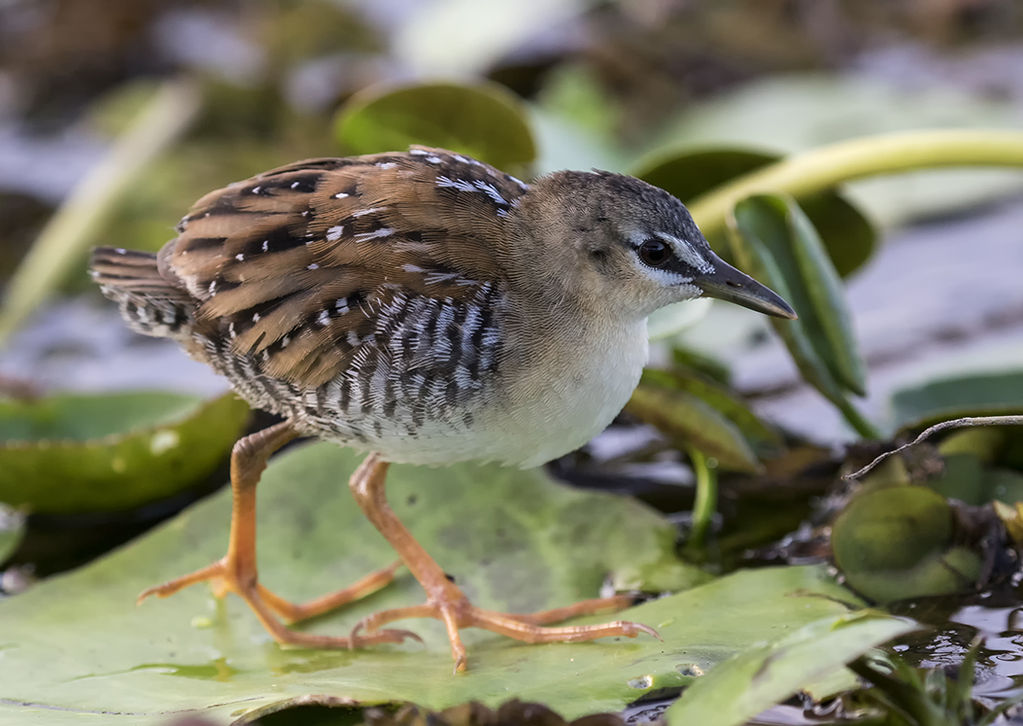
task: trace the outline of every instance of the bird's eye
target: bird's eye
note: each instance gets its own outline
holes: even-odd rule
[[[638,249],[638,254],[642,262],[648,266],[657,268],[665,266],[669,262],[672,257],[672,252],[670,247],[664,242],[655,238],[649,238],[642,243]]]

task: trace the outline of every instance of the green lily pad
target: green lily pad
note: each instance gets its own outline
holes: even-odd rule
[[[668,726],[740,726],[771,706],[786,699],[798,690],[834,673],[869,649],[916,629],[912,621],[896,619],[878,612],[870,611],[820,619],[770,642],[757,645],[722,664],[705,677],[697,680],[666,713]]]
[[[648,182],[665,189],[683,201],[688,202],[733,179],[780,160],[784,155],[765,151],[733,147],[704,147],[661,152],[641,162],[632,173]],[[800,206],[819,233],[827,254],[839,275],[845,278],[860,268],[875,252],[879,237],[871,221],[838,191],[830,190],[800,199]]]
[[[400,86],[375,86],[354,95],[340,110],[335,121],[335,137],[346,154],[363,154],[406,149],[413,144],[441,147],[469,155],[500,168],[521,173],[536,157],[536,148],[529,122],[520,101],[504,87],[491,83],[478,82],[473,84],[429,83]]]
[[[834,522],[831,541],[835,560],[850,586],[862,594],[878,602],[889,602],[909,598],[960,592],[968,589],[979,579],[982,563],[979,553],[957,541],[953,512],[945,497],[926,487],[903,485],[864,491],[852,500]]]
[[[175,493],[209,475],[226,456],[248,417],[248,406],[231,393],[208,401],[195,396],[169,393],[133,392],[97,394],[67,394],[26,401],[0,401],[0,502],[38,512],[82,512],[128,508]]]
[[[525,645],[481,631],[465,631],[470,658],[468,673],[453,676],[448,645],[439,622],[408,622],[425,641],[358,652],[285,650],[273,643],[244,604],[232,597],[218,603],[202,585],[135,608],[134,597],[143,587],[201,566],[224,553],[230,494],[222,491],[142,539],[79,571],[50,579],[0,605],[0,721],[14,719],[20,724],[107,723],[154,724],[193,709],[215,723],[242,723],[295,704],[364,705],[411,701],[435,710],[476,699],[491,707],[515,697],[545,703],[567,717],[617,709],[655,688],[681,686],[752,644],[778,637],[824,617],[840,617],[859,603],[820,567],[767,568],[742,572],[630,609],[621,615],[657,627],[664,642],[647,637],[576,644]],[[674,558],[675,529],[668,521],[632,499],[557,486],[541,472],[463,465],[449,469],[393,467],[388,498],[410,529],[479,605],[521,611],[553,606],[596,595],[607,577],[641,587],[686,586],[707,578]],[[342,585],[393,560],[393,552],[362,516],[345,490],[345,479],[360,457],[326,443],[297,448],[273,461],[260,486],[260,547],[262,581],[286,597],[302,599]],[[406,572],[391,587],[309,625],[316,632],[344,633],[371,610],[420,603],[424,593]]]
[[[922,428],[943,420],[968,416],[1014,414],[1023,412],[1023,370],[998,371],[947,377],[896,391],[891,400],[894,423],[897,429]]]

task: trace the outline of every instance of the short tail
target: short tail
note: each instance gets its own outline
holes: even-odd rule
[[[187,292],[160,274],[156,254],[119,248],[97,247],[92,252],[90,263],[91,276],[106,297],[117,303],[122,315],[134,331],[156,337],[177,337],[187,333],[193,321],[192,304]]]

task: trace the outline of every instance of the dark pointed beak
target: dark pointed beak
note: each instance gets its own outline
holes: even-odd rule
[[[720,259],[714,260],[715,271],[706,276],[694,280],[694,284],[701,288],[705,295],[734,303],[755,311],[773,316],[790,319],[796,319],[797,315],[788,303],[772,290]]]

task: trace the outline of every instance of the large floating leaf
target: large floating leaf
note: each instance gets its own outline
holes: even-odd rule
[[[772,640],[822,618],[843,616],[857,601],[820,567],[767,568],[741,572],[629,610],[623,616],[656,626],[663,638],[530,646],[478,631],[466,631],[470,670],[455,677],[442,627],[433,621],[409,621],[426,643],[379,647],[365,652],[282,650],[271,642],[250,611],[235,597],[217,605],[204,585],[135,608],[134,597],[145,586],[202,565],[224,553],[229,507],[226,491],[198,505],[141,540],[82,570],[47,581],[0,604],[0,718],[27,724],[156,724],[183,710],[197,709],[216,723],[239,722],[298,703],[375,704],[408,700],[436,709],[475,699],[492,706],[514,697],[545,703],[566,716],[617,709],[655,688],[681,686],[754,643]],[[644,506],[626,498],[578,491],[554,484],[541,473],[465,465],[449,469],[393,467],[388,498],[415,535],[480,605],[521,611],[558,605],[596,594],[607,576],[625,585],[652,588],[690,584],[705,577],[682,566],[674,557],[675,528]],[[316,444],[284,455],[271,464],[260,486],[261,581],[287,597],[304,598],[337,587],[393,559],[393,553],[359,513],[343,483],[359,457],[327,444]],[[318,632],[343,633],[371,610],[421,602],[423,593],[407,573],[390,587],[310,626]]]
[[[964,591],[974,585],[981,573],[982,560],[977,552],[958,540],[952,508],[942,495],[926,487],[903,485],[865,491],[855,497],[835,520],[832,530],[832,544],[835,560],[850,586],[868,597],[881,602]]]
[[[78,512],[128,508],[172,494],[203,479],[222,461],[241,432],[248,415],[248,406],[231,393],[207,402],[190,394],[136,393],[70,394],[26,401],[0,401],[0,501],[39,512]]]
[[[738,177],[779,160],[783,155],[763,151],[730,147],[708,148],[663,152],[642,162],[632,173],[650,183],[665,189],[686,202]],[[861,267],[875,251],[878,239],[877,233],[869,219],[837,191],[825,191],[800,200],[800,206],[818,232],[827,254],[840,276],[845,277]]]
[[[353,96],[340,111],[335,123],[335,136],[345,153],[358,154],[403,150],[414,143],[440,147],[467,154],[502,169],[520,173],[535,159],[536,151],[530,126],[518,99],[503,87],[490,83],[461,84],[433,83],[402,86],[372,87]]]
[[[814,681],[831,674],[859,656],[868,648],[882,644],[914,629],[913,623],[877,613],[866,612],[820,619],[769,643],[758,644],[719,666],[704,678],[697,680],[667,712],[667,723],[671,726],[739,726]]]
[[[939,421],[958,417],[1023,413],[1023,369],[1000,372],[989,372],[949,377],[896,391],[892,397],[893,418],[896,428],[921,428]]]

